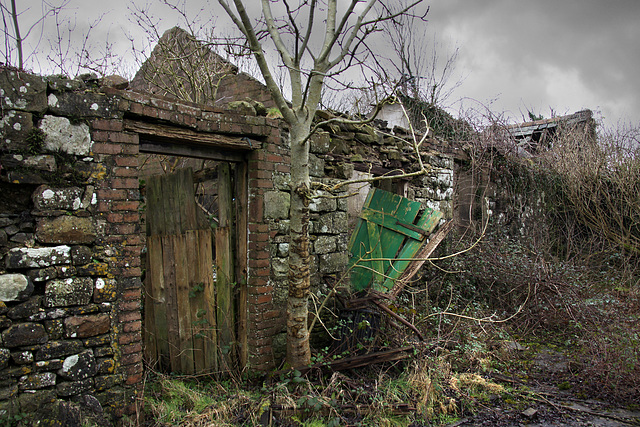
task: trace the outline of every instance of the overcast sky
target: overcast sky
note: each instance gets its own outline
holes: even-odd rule
[[[431,35],[438,40],[442,50],[460,48],[453,81],[463,78],[461,84],[447,101],[455,109],[462,105],[467,108],[480,104],[489,106],[494,112],[502,112],[513,121],[522,121],[528,110],[549,118],[551,111],[561,115],[587,108],[600,112],[609,126],[620,121],[640,125],[640,0],[431,0],[428,26]],[[109,38],[115,45],[119,56],[128,57],[130,42],[122,36],[124,28],[140,41],[144,36],[132,22],[128,6],[133,3],[154,5],[153,9],[161,19],[160,26],[163,31],[180,22],[165,8],[155,7],[154,1],[136,0],[69,0],[65,13],[75,21],[73,35],[80,38],[85,33],[89,22],[104,14],[99,26],[92,31],[93,42]],[[42,4],[40,0],[18,0],[18,7],[29,8],[21,17],[23,31],[41,14]],[[219,28],[225,25],[224,15],[216,1],[188,0],[189,9],[212,11]],[[36,63],[27,64],[35,69],[43,68],[43,53],[49,48],[48,39],[55,39],[55,22],[49,17],[49,26],[38,46],[39,67]],[[39,36],[35,30],[27,41],[33,47]],[[249,0],[247,4],[258,5],[258,0]],[[4,4],[9,4],[9,0],[0,0]]]

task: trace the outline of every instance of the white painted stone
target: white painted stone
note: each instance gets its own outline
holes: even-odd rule
[[[55,94],[54,95],[53,93],[48,96],[48,105],[51,107],[56,107],[58,104],[58,99]]]
[[[6,260],[7,268],[42,268],[54,265],[69,264],[71,259],[70,254],[70,247],[66,245],[42,248],[12,248],[7,255]]]
[[[74,366],[78,363],[78,354],[67,357],[64,361],[63,364],[63,371],[68,371]]]
[[[63,151],[70,154],[77,155],[86,155],[90,153],[92,143],[88,125],[84,123],[76,125],[71,124],[67,118],[46,115],[42,120],[39,127],[45,134],[45,139],[44,144],[47,149],[53,151]]]
[[[0,300],[5,302],[12,301],[17,301],[21,299],[20,295],[28,290],[31,285],[28,278],[22,274],[4,274],[0,276]]]

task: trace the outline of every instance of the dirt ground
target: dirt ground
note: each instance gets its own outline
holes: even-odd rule
[[[492,378],[495,382],[512,387],[521,398],[506,398],[497,396],[487,404],[478,405],[478,410],[475,414],[464,416],[457,421],[446,425],[447,427],[470,426],[522,426],[535,427],[558,426],[640,426],[640,411],[633,411],[605,401],[577,397],[568,380],[572,377],[570,360],[563,352],[543,347],[531,353],[522,355],[522,359],[530,358],[525,380],[520,379],[521,375],[511,375],[493,374]]]

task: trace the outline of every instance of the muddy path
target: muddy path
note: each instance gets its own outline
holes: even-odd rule
[[[489,402],[478,402],[473,413],[464,414],[458,421],[445,425],[449,427],[468,426],[524,426],[535,427],[558,426],[640,426],[640,410],[627,408],[615,403],[607,402],[606,397],[602,400],[590,399],[582,393],[576,393],[577,388],[570,382],[575,380],[571,357],[563,352],[543,346],[531,352],[522,352],[521,359],[526,369],[505,374],[493,373],[492,380],[508,388],[509,392],[501,396],[493,396]],[[637,409],[640,402],[634,402]]]

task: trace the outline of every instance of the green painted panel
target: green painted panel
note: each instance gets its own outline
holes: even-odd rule
[[[364,208],[360,216],[360,217],[369,222],[375,223],[396,234],[400,234],[415,240],[421,240],[428,234],[427,230],[420,232],[414,231],[414,230],[406,227],[407,223],[398,219],[397,217],[389,215],[385,215],[378,212],[372,211]],[[410,226],[413,224],[407,224]]]
[[[355,230],[351,236],[348,247],[350,254],[349,267],[352,286],[358,292],[370,286],[379,291],[385,292],[392,288],[393,284],[402,273],[440,220],[442,213],[427,208],[418,221],[414,224],[417,215],[422,208],[421,204],[398,195],[378,189],[374,189],[369,192]]]
[[[417,240],[408,240],[398,255],[392,267],[387,274],[387,277],[382,286],[384,290],[390,290],[393,286],[395,282],[402,274],[412,261],[412,259],[420,249],[424,243],[424,239],[419,241]],[[417,224],[430,233],[436,227],[443,215],[442,212],[427,209]]]

